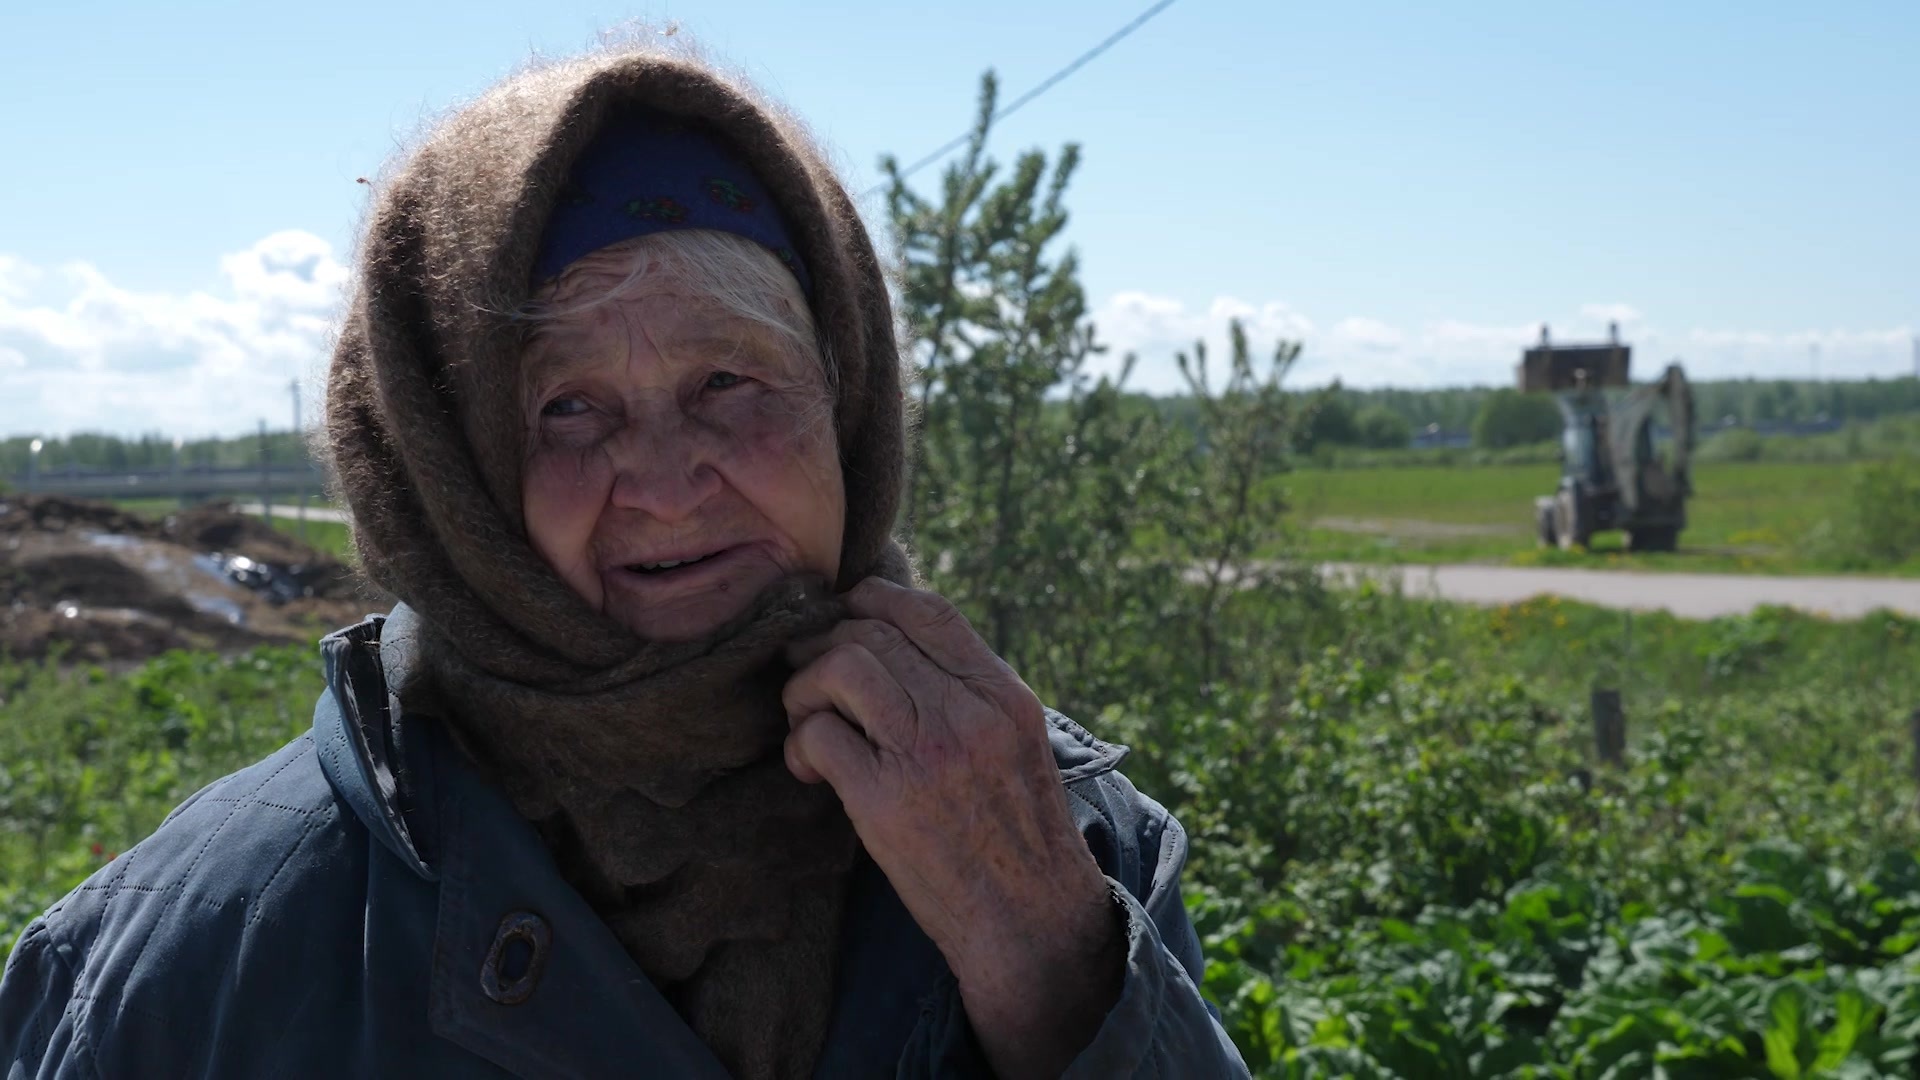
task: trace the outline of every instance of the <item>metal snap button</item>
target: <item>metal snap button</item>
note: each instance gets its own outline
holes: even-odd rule
[[[501,921],[481,972],[481,988],[492,1001],[504,1005],[517,1005],[531,996],[541,976],[550,950],[551,930],[545,919],[536,913],[520,911],[509,913]]]

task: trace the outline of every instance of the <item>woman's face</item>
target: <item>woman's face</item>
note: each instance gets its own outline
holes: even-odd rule
[[[742,611],[764,587],[793,572],[837,575],[844,522],[845,496],[823,367],[811,348],[675,283],[674,275],[649,272],[620,298],[547,322],[524,351],[524,416],[529,432],[522,496],[527,530],[538,553],[588,602],[650,641],[700,638]],[[552,301],[562,308],[570,297],[596,295],[623,280],[631,262],[595,266],[591,256],[564,279]]]

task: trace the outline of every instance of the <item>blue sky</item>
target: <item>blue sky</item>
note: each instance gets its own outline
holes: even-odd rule
[[[1088,291],[1104,338],[1141,354],[1143,384],[1174,386],[1171,350],[1242,315],[1260,340],[1303,339],[1299,382],[1414,385],[1502,382],[1539,321],[1580,337],[1619,317],[1644,363],[1680,356],[1698,376],[1900,374],[1911,370],[1920,314],[1920,5],[1915,3],[1309,4],[1183,0],[1001,127],[998,152],[1081,142],[1085,162],[1069,198]],[[285,413],[285,382],[318,370],[366,189],[357,184],[428,118],[539,52],[569,52],[631,17],[676,22],[809,119],[862,189],[885,151],[912,160],[966,127],[981,71],[996,68],[1009,95],[1024,90],[1146,7],[1146,0],[980,0],[962,5],[844,2],[410,4],[335,0],[324,5],[87,3],[11,6],[0,29],[0,430],[240,431]]]

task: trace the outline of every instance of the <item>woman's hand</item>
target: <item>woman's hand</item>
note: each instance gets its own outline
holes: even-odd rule
[[[990,1062],[1001,1077],[1057,1076],[1090,1041],[1119,995],[1126,938],[1106,880],[1072,819],[1038,699],[943,597],[870,578],[846,595],[852,617],[827,634],[795,645],[789,655],[798,672],[785,687],[784,704],[793,729],[785,747],[789,769],[802,781],[831,783],[867,849],[955,973],[970,1022]]]

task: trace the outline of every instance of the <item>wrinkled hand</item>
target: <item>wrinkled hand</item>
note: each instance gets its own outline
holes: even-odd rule
[[[826,635],[795,644],[788,655],[797,671],[785,688],[784,703],[792,729],[785,748],[788,767],[801,781],[831,783],[869,853],[956,974],[970,1024],[1000,1077],[1058,1075],[1092,1037],[1118,996],[1126,941],[1104,877],[1072,819],[1038,699],[943,597],[868,578],[845,596],[852,616]]]

